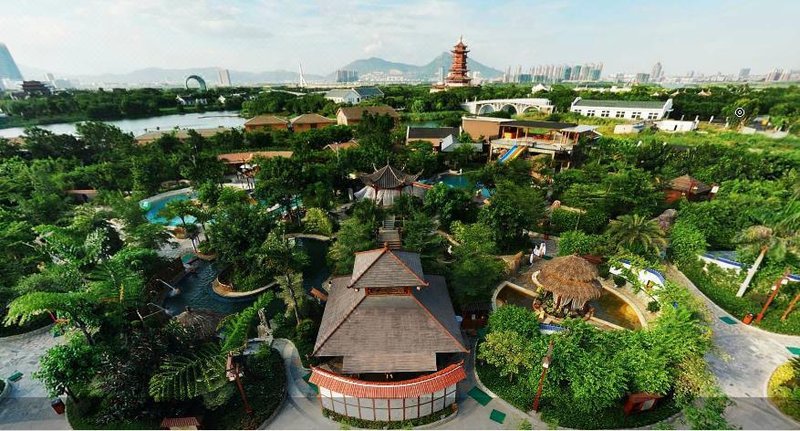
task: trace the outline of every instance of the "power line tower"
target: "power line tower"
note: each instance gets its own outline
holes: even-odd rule
[[[299,86],[304,89],[307,85],[307,81],[305,79],[303,70],[301,61],[299,64]]]

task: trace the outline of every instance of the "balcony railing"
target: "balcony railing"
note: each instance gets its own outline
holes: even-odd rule
[[[572,150],[574,144],[569,142],[565,143],[560,140],[547,140],[539,138],[523,137],[524,138],[508,139],[496,139],[491,141],[492,145],[512,146],[516,145],[536,148],[544,150],[560,152],[564,151],[568,152]]]

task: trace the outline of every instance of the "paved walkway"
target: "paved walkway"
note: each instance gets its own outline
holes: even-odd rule
[[[51,347],[64,341],[64,337],[53,337],[48,329],[43,329],[20,335],[0,339],[0,375],[5,379],[14,372],[19,371],[23,373],[21,380],[12,383],[13,388],[9,398],[0,401],[0,429],[71,429],[64,415],[57,415],[50,406],[50,400],[42,383],[32,377],[32,373],[39,368],[39,358]]]
[[[767,383],[773,371],[792,356],[786,346],[800,346],[800,336],[793,336],[776,334],[743,324],[737,319],[741,316],[732,316],[707,298],[693,283],[674,267],[670,265],[666,274],[668,278],[685,286],[698,297],[703,299],[713,317],[711,324],[716,351],[706,356],[711,370],[716,376],[722,389],[735,404],[727,409],[725,415],[731,425],[739,426],[745,429],[800,429],[800,424],[779,412],[767,399]],[[735,319],[736,323],[731,325],[725,323],[719,319],[726,316]]]

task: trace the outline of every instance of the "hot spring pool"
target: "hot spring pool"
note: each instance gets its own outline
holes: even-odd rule
[[[140,200],[140,207],[147,210],[146,217],[150,223],[156,223],[171,226],[178,226],[182,224],[181,220],[178,216],[169,220],[163,217],[158,214],[170,201],[183,201],[196,198],[196,194],[192,191],[187,191],[182,193],[178,193],[171,195],[151,198]],[[195,223],[196,218],[192,216],[186,216],[185,219],[187,224]]]

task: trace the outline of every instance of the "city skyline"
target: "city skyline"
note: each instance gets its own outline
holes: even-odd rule
[[[768,6],[755,1],[707,2],[680,1],[663,4],[654,2],[589,4],[577,1],[534,3],[510,1],[499,3],[441,1],[400,3],[353,0],[334,4],[299,4],[281,1],[249,3],[212,1],[176,3],[159,0],[106,2],[87,0],[65,3],[52,0],[5,4],[0,27],[11,30],[0,35],[20,65],[67,75],[122,73],[147,67],[176,68],[215,66],[233,70],[256,71],[284,69],[295,70],[302,60],[306,73],[329,74],[351,61],[372,56],[412,64],[423,64],[446,49],[463,33],[475,60],[501,70],[510,65],[603,62],[606,74],[649,72],[655,62],[662,62],[667,73],[678,74],[692,70],[704,73],[735,73],[742,68],[750,68],[754,74],[764,74],[776,67],[797,68],[798,56],[791,56],[780,42],[800,39],[800,29],[790,21],[800,13],[800,3],[776,0]]]

